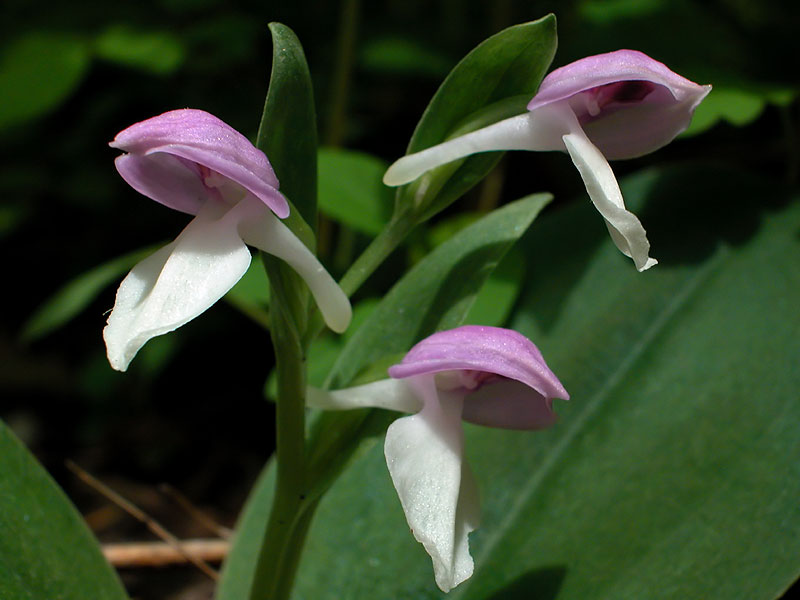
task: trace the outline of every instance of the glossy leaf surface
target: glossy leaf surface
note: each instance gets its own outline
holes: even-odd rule
[[[800,460],[798,387],[800,270],[797,266],[800,206],[775,185],[730,171],[701,168],[644,173],[623,183],[623,193],[646,225],[660,265],[646,274],[637,273],[613,247],[588,203],[579,203],[540,223],[523,241],[529,281],[510,323],[537,343],[573,398],[557,405],[561,422],[547,432],[512,432],[467,426],[465,448],[481,489],[483,516],[481,528],[470,537],[476,575],[446,596],[451,599],[635,599],[646,598],[769,599],[778,597],[800,573]],[[354,462],[321,503],[301,566],[295,599],[321,596],[438,598],[428,557],[410,535],[388,475],[380,442]]]
[[[485,40],[456,65],[434,95],[419,122],[408,146],[407,154],[419,151],[444,141],[458,129],[461,133],[466,120],[490,106],[513,97],[521,97],[521,101],[513,103],[512,114],[524,112],[526,102],[533,97],[555,54],[557,42],[555,16],[549,15],[541,19],[510,27]],[[428,173],[432,183],[423,183],[437,195],[435,202],[425,213],[427,217],[444,208],[481,180],[499,160],[501,153],[482,153],[468,158],[459,165],[446,165]],[[397,206],[415,203],[416,185],[412,184],[398,189]],[[474,128],[489,124],[477,121]],[[513,115],[505,114],[495,120]]]
[[[103,556],[98,544],[75,509],[61,490],[4,423],[0,422],[0,598],[19,600],[85,600],[89,598],[100,600],[122,600],[128,598],[118,578]]]
[[[280,182],[280,188],[300,214],[288,217],[287,225],[298,233],[294,220],[298,215],[314,229],[316,221],[317,168],[317,144],[316,117],[311,79],[302,46],[293,31],[282,23],[270,23],[269,28],[272,35],[273,55],[269,87],[257,138],[256,146],[267,155]]]

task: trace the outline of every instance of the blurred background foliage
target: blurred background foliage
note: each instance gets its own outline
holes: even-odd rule
[[[272,445],[272,410],[261,394],[273,360],[269,340],[263,328],[265,279],[257,264],[227,300],[177,332],[150,342],[125,376],[109,369],[100,335],[117,283],[143,250],[175,237],[188,220],[134,193],[116,174],[107,142],[128,125],[174,108],[193,107],[210,111],[254,139],[267,87],[271,58],[270,20],[289,24],[303,43],[315,86],[320,138],[320,255],[339,276],[391,213],[392,193],[379,183],[385,165],[401,155],[425,106],[451,67],[481,40],[507,26],[556,12],[560,45],[553,67],[590,55],[626,47],[644,51],[690,79],[715,86],[684,138],[651,156],[613,165],[619,176],[653,164],[711,161],[794,184],[798,174],[798,73],[800,5],[774,0],[531,0],[302,0],[296,3],[247,0],[171,0],[48,2],[5,0],[0,28],[0,236],[5,273],[0,341],[0,414],[80,502],[93,503],[65,474],[61,461],[71,456],[93,471],[147,484],[169,479],[199,503],[213,506],[222,521],[230,522]],[[568,160],[557,154],[509,153],[484,183],[408,241],[357,296],[357,318],[363,318],[398,275],[448,236],[496,206],[536,191],[551,191],[557,199],[548,210],[557,212],[572,198],[584,201],[581,183]],[[478,307],[485,322],[501,325],[522,285],[525,272],[512,260],[504,262]],[[315,345],[311,356],[319,361],[311,379],[321,380],[341,341],[329,336]]]

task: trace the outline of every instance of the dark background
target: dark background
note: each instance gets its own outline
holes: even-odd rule
[[[800,9],[793,3],[759,0],[608,0],[544,2],[512,0],[335,0],[287,2],[244,0],[146,0],[111,3],[99,0],[64,3],[5,0],[0,28],[0,241],[4,275],[0,329],[0,413],[68,492],[102,540],[150,538],[148,533],[70,475],[63,462],[71,458],[158,517],[180,536],[204,534],[156,490],[157,483],[169,482],[222,523],[231,526],[253,480],[274,446],[273,412],[262,391],[273,361],[268,335],[225,301],[177,332],[150,343],[124,375],[109,369],[100,333],[113,302],[115,285],[108,286],[75,319],[38,337],[25,336],[25,323],[59,287],[95,266],[130,251],[174,238],[188,220],[135,193],[118,177],[112,163],[117,152],[106,146],[118,131],[135,122],[178,107],[206,109],[254,139],[267,87],[272,49],[267,23],[278,20],[291,27],[303,43],[315,86],[320,139],[323,144],[364,151],[390,161],[402,155],[418,118],[448,70],[476,44],[505,27],[556,12],[560,44],[554,67],[587,55],[623,48],[640,49],[697,83],[712,83],[717,101],[697,115],[706,129],[645,158],[613,165],[618,176],[651,164],[709,159],[795,183],[798,164],[798,72]],[[554,211],[582,192],[581,182],[563,155],[508,154],[494,175],[441,218],[466,210],[484,210],[537,190],[555,193]],[[128,573],[126,583],[140,597],[204,597],[210,589],[200,575],[183,569]],[[401,251],[359,294],[378,297],[417,252]],[[348,260],[332,260],[339,232],[336,222],[326,222],[322,258],[339,276]],[[357,235],[353,251],[368,241]]]

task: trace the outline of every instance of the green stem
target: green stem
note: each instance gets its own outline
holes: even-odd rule
[[[409,213],[404,212],[394,216],[391,220],[350,267],[340,281],[340,286],[347,296],[352,296],[355,292],[389,255],[403,240],[415,224]]]
[[[289,599],[293,587],[294,577],[298,568],[304,546],[304,542],[317,507],[319,499],[310,502],[298,516],[293,531],[293,537],[294,543],[288,545],[282,561],[282,569],[284,576],[277,581],[277,586],[274,595],[269,598],[284,599]]]
[[[291,589],[299,557],[308,527],[306,520],[311,518],[306,493],[305,403],[306,378],[304,353],[292,308],[303,302],[294,279],[294,273],[279,261],[265,255],[264,262],[270,281],[272,295],[271,308],[273,345],[275,350],[278,391],[276,410],[276,448],[277,470],[276,488],[269,520],[258,558],[249,600],[281,600],[287,598]]]

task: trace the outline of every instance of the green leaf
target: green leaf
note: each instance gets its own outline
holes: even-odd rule
[[[274,459],[271,459],[260,474],[250,493],[237,523],[236,532],[231,549],[223,565],[220,580],[215,593],[215,600],[241,600],[248,597],[254,574],[255,564],[266,531],[269,511],[274,493],[276,472]]]
[[[0,129],[41,116],[56,108],[74,92],[86,74],[90,59],[88,46],[85,41],[75,36],[57,33],[36,32],[17,39],[6,47],[0,60]]]
[[[156,247],[147,247],[116,258],[91,269],[68,283],[37,309],[23,327],[21,335],[22,340],[33,341],[41,338],[63,326],[88,307],[102,291],[129,270],[138,262],[154,251]]]
[[[404,276],[369,314],[348,340],[333,371],[336,381],[347,381],[368,364],[399,350],[406,350],[421,337],[436,330],[456,326],[463,321],[478,289],[505,252],[524,232],[551,197],[541,194],[519,200],[493,212],[444,243]],[[237,533],[232,550],[225,564],[217,595],[217,600],[239,600],[249,591],[259,545],[263,537],[274,485],[274,465],[269,464],[254,487],[237,525]],[[315,425],[312,452],[309,461],[329,475],[348,460],[359,447],[367,448],[372,444],[361,440],[383,429],[389,413],[377,410],[322,414]],[[321,591],[310,598],[342,596]],[[358,565],[363,557],[351,553],[352,565]]]
[[[682,135],[687,136],[699,134],[709,129],[720,121],[726,121],[735,126],[740,127],[750,124],[758,118],[766,107],[770,104],[785,106],[793,100],[799,93],[795,90],[784,89],[772,90],[748,90],[732,88],[721,86],[716,86],[707,97],[698,107],[689,127]]]
[[[85,600],[89,598],[100,600],[123,599],[127,597],[118,578],[103,556],[99,546],[78,513],[55,483],[10,431],[0,420],[0,566],[0,598],[19,600]]]
[[[117,24],[109,27],[99,34],[95,41],[94,48],[96,55],[100,58],[123,66],[130,67],[157,74],[169,74],[181,66],[185,57],[185,48],[177,37],[167,32],[161,31],[139,31],[127,25]]]
[[[769,183],[732,171],[706,168],[648,172],[622,182],[627,203],[642,217],[660,265],[639,274],[613,246],[598,215],[584,201],[552,215],[524,239],[529,282],[511,324],[535,341],[572,396],[570,403],[558,402],[559,424],[545,432],[514,432],[465,425],[467,457],[481,487],[482,525],[469,539],[476,566],[475,575],[445,597],[452,600],[529,598],[615,600],[683,598],[765,600],[776,598],[800,575],[800,449],[798,442],[800,327],[800,274],[796,261],[800,247],[800,202]],[[294,598],[445,598],[435,587],[430,559],[410,534],[387,472],[380,443],[356,460],[321,502],[300,568]]]
[[[456,327],[462,323],[483,283],[509,248],[527,229],[540,211],[552,198],[546,194],[536,194],[509,204],[489,214],[439,246],[427,257],[416,265],[391,289],[365,322],[348,341],[330,375],[328,381],[331,387],[343,387],[350,383],[360,370],[385,355],[408,350],[414,343],[436,331]]]
[[[269,23],[273,44],[272,68],[269,86],[256,144],[268,157],[281,184],[281,191],[291,200],[293,210],[311,227],[315,229],[317,205],[317,135],[313,91],[310,75],[301,44],[291,29],[279,23]],[[298,215],[292,214],[285,222],[297,234],[295,219]]]
[[[527,101],[534,96],[556,52],[556,20],[552,14],[539,20],[510,27],[485,40],[456,65],[434,95],[417,126],[409,144],[407,153],[417,152],[442,142],[457,130],[466,134],[463,124],[477,113],[499,102],[522,95],[525,101],[514,101],[510,114],[498,114],[494,121],[524,112]],[[468,158],[462,163],[441,167],[423,176],[430,191],[426,193],[429,203],[438,192],[435,206],[424,217],[437,212],[462,195],[486,175],[501,157],[501,153],[483,153]],[[419,202],[415,197],[419,183],[401,187],[398,191],[397,200],[398,207]],[[472,129],[488,124],[476,121]]]
[[[496,326],[505,325],[522,289],[525,275],[524,258],[522,252],[516,248],[512,248],[499,263],[477,295],[474,303],[470,310],[465,322],[469,324]]]
[[[385,162],[365,153],[334,149],[321,148],[318,156],[319,166],[319,207],[322,212],[354,230],[371,235],[377,235],[389,220],[392,208],[392,190],[382,184],[382,178],[388,166]]]

